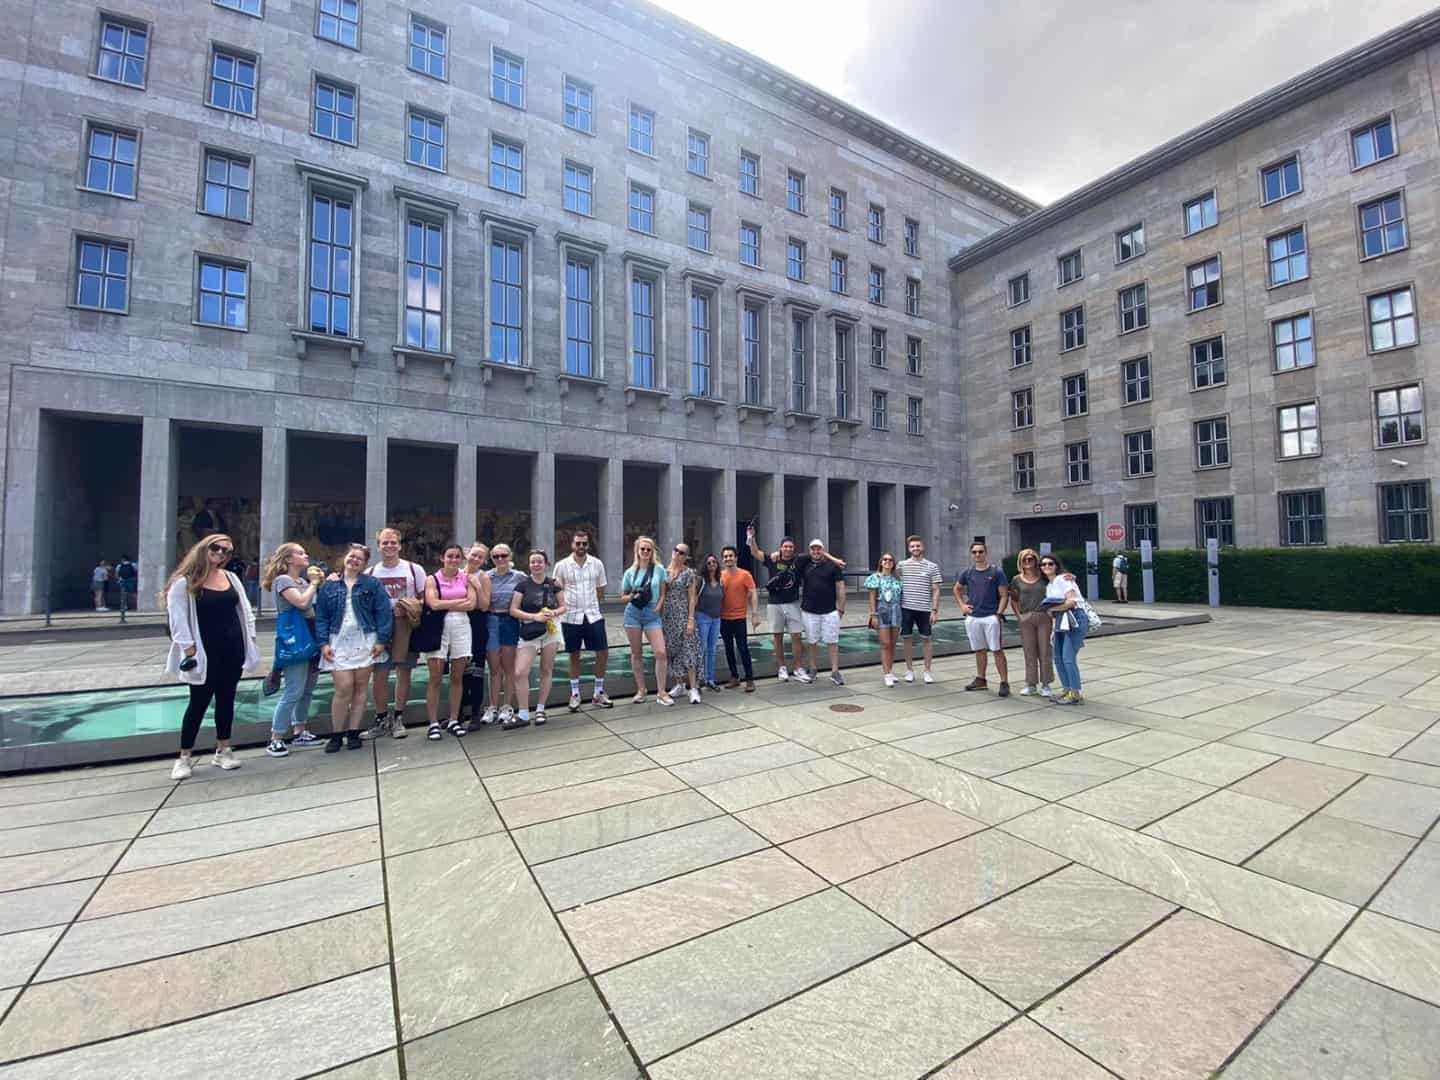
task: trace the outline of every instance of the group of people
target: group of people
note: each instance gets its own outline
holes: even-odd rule
[[[119,591],[122,610],[132,609],[138,580],[138,568],[128,554],[113,563],[105,559],[99,560],[91,573],[90,585],[94,603],[94,610],[98,613],[109,612],[108,594],[111,583],[115,583]]]

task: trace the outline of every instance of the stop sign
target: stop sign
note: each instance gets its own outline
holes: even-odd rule
[[[1120,542],[1124,540],[1125,536],[1125,530],[1122,524],[1111,524],[1106,527],[1105,533],[1107,541],[1116,542]]]

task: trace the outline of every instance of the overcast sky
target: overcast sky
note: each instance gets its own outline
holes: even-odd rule
[[[1195,125],[1432,7],[1429,0],[1053,0],[655,0],[663,7],[840,97],[1041,202],[1049,202]]]

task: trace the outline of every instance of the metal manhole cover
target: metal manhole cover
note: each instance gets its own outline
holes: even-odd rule
[[[830,711],[838,713],[855,713],[864,711],[864,707],[859,705],[843,704],[833,704],[829,706]]]

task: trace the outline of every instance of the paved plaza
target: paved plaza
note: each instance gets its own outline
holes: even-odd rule
[[[1183,1077],[1409,1080],[1440,1076],[1440,839],[1440,647],[1435,619],[1221,609],[1212,623],[1094,640],[1081,655],[1088,699],[1081,708],[961,691],[974,669],[968,655],[936,662],[937,683],[883,688],[878,668],[851,669],[846,688],[775,683],[665,710],[652,702],[556,718],[545,728],[428,742],[418,733],[339,754],[245,755],[237,773],[199,767],[190,782],[171,783],[168,760],[0,779],[0,1080],[73,1077],[407,1078],[737,1080],[942,1077],[946,1080],[1160,1080]]]

